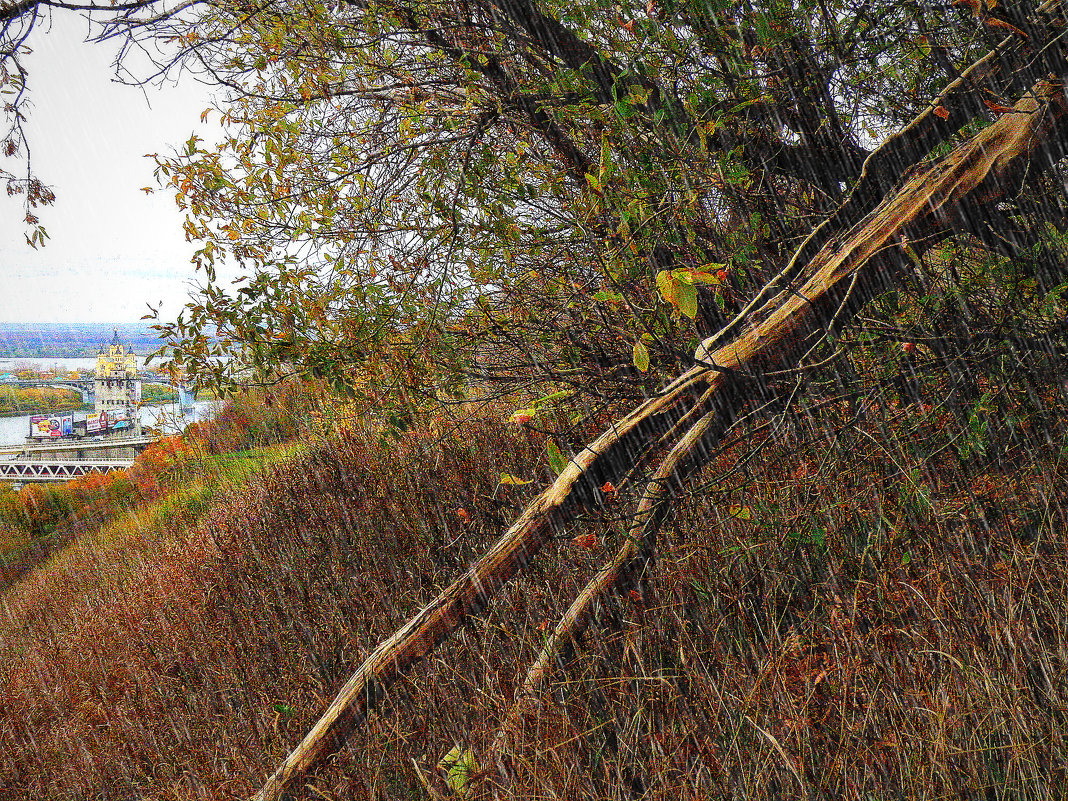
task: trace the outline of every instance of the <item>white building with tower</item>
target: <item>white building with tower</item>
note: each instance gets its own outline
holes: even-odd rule
[[[130,347],[121,341],[116,329],[113,338],[98,354],[94,385],[96,413],[106,412],[109,420],[128,420],[131,427],[137,427],[138,415],[142,395],[141,384],[137,369],[136,356]]]

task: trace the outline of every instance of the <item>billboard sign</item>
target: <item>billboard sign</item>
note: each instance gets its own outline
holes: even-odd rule
[[[69,435],[73,433],[73,416],[33,415],[30,419],[30,436],[34,438],[57,438],[65,434]]]
[[[125,409],[117,409],[110,412],[109,424],[111,429],[122,429],[130,427],[130,423],[128,411]]]
[[[86,433],[99,433],[106,432],[108,428],[108,414],[105,410],[97,414],[89,414],[86,418]]]
[[[51,418],[47,415],[32,415],[30,418],[30,437],[35,438],[49,438],[52,436],[51,429]]]

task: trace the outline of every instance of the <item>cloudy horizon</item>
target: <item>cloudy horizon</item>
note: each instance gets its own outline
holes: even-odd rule
[[[75,15],[55,13],[51,29],[35,34],[35,52],[27,57],[32,103],[26,124],[34,172],[57,193],[56,204],[36,210],[50,237],[45,246],[34,251],[25,241],[22,206],[18,198],[0,198],[0,274],[5,292],[0,293],[0,323],[97,322],[135,324],[148,310],[148,304],[162,304],[164,318],[174,316],[185,301],[195,275],[190,259],[196,246],[186,242],[182,230],[183,216],[167,191],[146,195],[141,187],[154,187],[153,164],[144,154],[168,152],[195,132],[206,135],[199,114],[211,103],[207,87],[191,82],[159,89],[122,86],[111,79],[112,44],[83,43],[87,24]],[[12,170],[17,166],[10,158],[4,166]]]

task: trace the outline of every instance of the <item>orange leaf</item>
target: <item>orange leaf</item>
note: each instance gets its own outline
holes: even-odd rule
[[[1003,20],[991,17],[985,20],[985,23],[988,27],[998,29],[1017,34],[1025,39],[1029,39],[1028,35],[1023,31],[1017,27]]]
[[[1012,107],[1003,105],[992,101],[986,98],[983,98],[984,105],[994,113],[999,114],[1011,113],[1016,110]]]
[[[470,515],[465,509],[461,507],[456,510],[456,514],[459,519],[465,523],[470,523]]]
[[[617,491],[616,487],[610,482],[606,482],[601,486],[601,491],[606,494],[613,493]]]
[[[571,545],[581,547],[592,551],[600,545],[600,541],[596,534],[590,533],[577,535],[571,542]]]
[[[934,108],[933,113],[937,116],[944,120],[950,116],[950,112],[942,105],[939,105]]]

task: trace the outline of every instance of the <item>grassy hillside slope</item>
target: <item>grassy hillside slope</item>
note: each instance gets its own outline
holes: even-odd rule
[[[662,538],[655,571],[642,592],[613,600],[566,664],[557,665],[540,707],[524,719],[515,739],[515,798],[737,798],[1056,797],[1068,781],[1068,576],[1064,439],[1055,422],[1037,434],[1025,424],[1000,443],[998,460],[962,459],[944,446],[946,422],[927,410],[893,407],[881,419],[895,434],[883,437],[875,423],[836,429],[833,409],[824,418],[835,434],[813,443],[755,433],[756,453],[723,478],[741,451],[726,453],[706,471],[707,483],[685,501]],[[102,535],[68,550],[6,590],[0,606],[0,788],[5,799],[215,799],[247,797],[308,730],[361,659],[492,542],[547,474],[541,436],[503,423],[498,410],[442,431],[415,431],[394,445],[355,431],[295,454],[248,486],[219,494],[199,517],[168,528],[169,512],[118,544]],[[333,759],[294,790],[298,798],[355,799],[427,798],[452,794],[436,764],[455,745],[483,754],[546,635],[569,601],[618,544],[624,527],[610,503],[597,518],[567,532],[485,610],[394,689],[377,715]],[[539,481],[527,486],[500,485],[501,472]]]

